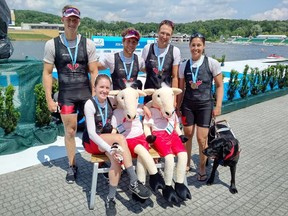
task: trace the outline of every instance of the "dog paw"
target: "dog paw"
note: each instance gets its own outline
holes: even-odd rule
[[[238,193],[238,191],[236,187],[230,187],[229,190],[232,194],[234,194]]]
[[[206,183],[206,185],[210,186],[211,185],[213,184],[214,180],[214,179],[209,178]]]

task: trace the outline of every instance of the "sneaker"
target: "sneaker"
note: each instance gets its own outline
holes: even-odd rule
[[[130,184],[129,187],[130,191],[139,197],[139,198],[144,199],[148,199],[151,195],[152,194],[150,190],[138,180],[134,184]]]
[[[105,202],[106,216],[115,216],[116,214],[116,206],[115,208],[116,203],[114,199],[115,198],[109,199],[107,198]]]
[[[66,182],[69,184],[73,184],[75,181],[77,173],[77,169],[79,169],[75,166],[69,166],[68,171],[67,169]]]

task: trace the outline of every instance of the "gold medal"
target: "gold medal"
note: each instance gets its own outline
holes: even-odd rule
[[[198,87],[198,85],[196,83],[192,82],[191,85],[192,90],[193,89],[197,89]]]

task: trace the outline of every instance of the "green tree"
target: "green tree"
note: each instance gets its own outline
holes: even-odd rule
[[[16,129],[20,116],[20,112],[16,109],[13,102],[13,98],[15,91],[14,87],[11,84],[7,86],[5,90],[5,94],[1,93],[1,90],[0,93],[0,106],[1,110],[0,113],[0,125],[4,130],[5,134],[8,134],[12,132]]]

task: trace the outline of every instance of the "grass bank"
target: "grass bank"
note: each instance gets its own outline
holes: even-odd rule
[[[37,41],[46,41],[52,38],[48,36],[43,34],[31,34],[25,33],[27,34],[23,33],[8,33],[8,38],[9,36],[10,40],[15,41],[25,40],[28,41],[26,40]]]

